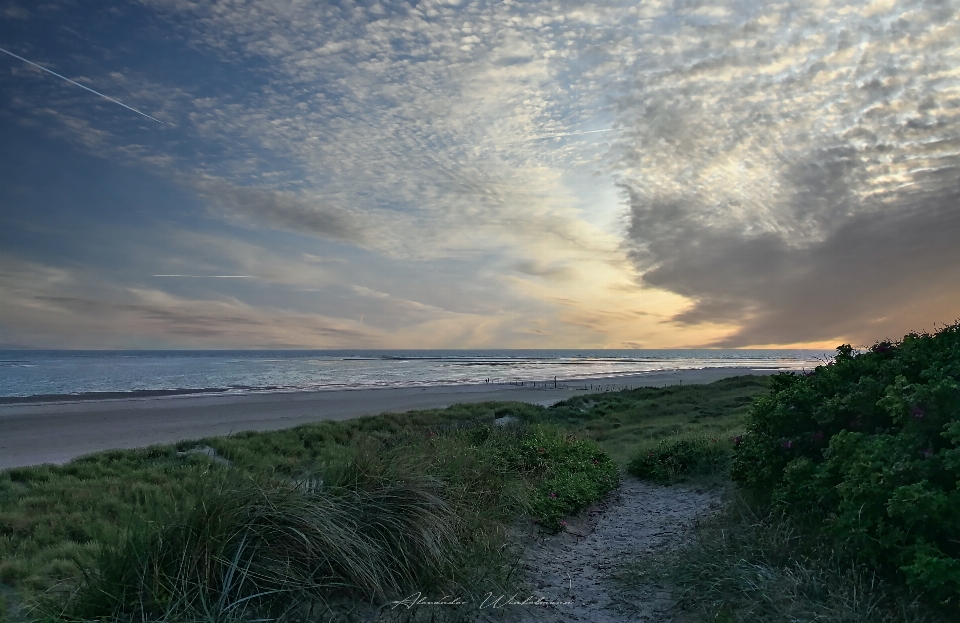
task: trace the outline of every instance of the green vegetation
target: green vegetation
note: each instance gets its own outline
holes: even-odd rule
[[[326,487],[319,482],[218,483],[200,492],[194,504],[153,528],[143,527],[102,552],[93,566],[94,573],[64,605],[60,617],[76,620],[131,619],[161,620],[222,619],[276,618],[295,607],[303,607],[339,594],[382,597],[412,586],[436,586],[441,574],[455,569],[459,531],[455,509],[443,499],[435,483],[401,481],[386,477],[357,488]]]
[[[596,441],[618,464],[623,465],[658,448],[662,442],[685,439],[716,439],[727,451],[732,451],[731,438],[742,433],[753,399],[769,391],[770,378],[763,376],[739,376],[701,385],[676,385],[659,388],[646,388],[580,396],[563,401],[544,411],[541,417],[584,438]]]
[[[635,457],[628,465],[629,472],[639,477],[661,484],[671,484],[685,480],[692,476],[704,476],[721,472],[728,463],[729,449],[716,438],[682,438],[661,441],[656,447]]]
[[[668,441],[630,462],[632,472],[663,484],[711,471],[732,476],[726,510],[698,524],[693,541],[678,550],[625,565],[619,578],[628,592],[664,584],[675,588],[679,607],[695,620],[745,623],[811,621],[898,623],[956,620],[960,599],[960,488],[960,324],[932,334],[910,334],[898,343],[880,342],[864,353],[855,353],[849,345],[839,346],[835,360],[807,374],[784,374],[770,378],[770,392],[754,401],[742,435],[733,435],[733,457],[720,457],[725,447],[702,438]]]
[[[762,504],[767,504],[791,517],[802,517],[816,537],[829,540],[846,557],[878,570],[893,582],[903,583],[954,613],[960,606],[960,523],[955,512],[960,508],[960,323],[933,334],[909,334],[898,343],[880,342],[863,354],[854,354],[849,346],[840,346],[835,361],[805,376],[785,375],[775,378],[772,394],[756,403],[746,433],[735,454],[733,478]]]
[[[784,623],[807,622],[852,623],[927,623],[953,621],[948,615],[936,617],[912,596],[903,594],[868,565],[852,564],[798,523],[775,512],[762,513],[734,492],[722,512],[697,524],[692,539],[677,551],[670,551],[628,562],[616,575],[626,598],[641,602],[664,586],[671,587],[678,608],[685,616],[676,620],[721,623]]]
[[[319,616],[354,604],[394,597],[410,590],[497,589],[512,573],[511,553],[503,547],[506,527],[524,513],[550,529],[560,529],[560,519],[602,497],[617,484],[617,466],[592,442],[576,438],[541,422],[542,408],[519,404],[484,404],[323,423],[270,433],[253,433],[141,450],[100,453],[65,465],[15,469],[0,474],[0,581],[16,587],[38,614],[71,620],[189,620]],[[493,427],[495,416],[512,415],[516,426]]]
[[[38,615],[65,620],[242,620],[280,618],[323,621],[356,618],[356,608],[418,590],[462,594],[514,587],[515,552],[505,547],[507,527],[525,515],[549,531],[563,530],[563,518],[599,500],[616,485],[618,467],[660,484],[723,487],[729,500],[726,510],[698,525],[692,542],[677,550],[625,565],[621,577],[626,591],[658,585],[672,586],[689,620],[738,622],[837,621],[889,623],[950,620],[957,607],[958,522],[949,515],[956,507],[960,456],[958,328],[953,326],[935,335],[910,335],[898,344],[881,343],[863,355],[841,346],[836,361],[807,375],[744,376],[702,385],[649,388],[577,396],[548,408],[512,403],[492,403],[320,423],[272,433],[251,433],[140,450],[101,453],[66,464],[0,472],[0,589],[9,604],[26,600]],[[459,611],[465,621],[476,613]]]

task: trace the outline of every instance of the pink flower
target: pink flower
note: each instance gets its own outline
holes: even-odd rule
[[[924,411],[918,407],[914,407],[911,409],[911,413],[914,419],[921,420],[924,416]]]
[[[538,448],[537,452],[542,454],[546,452],[546,449],[542,447],[541,447],[539,448]]]
[[[932,448],[927,448],[923,453],[926,458],[930,458],[933,456],[934,452]]]
[[[742,443],[743,439],[742,436],[738,435],[731,438],[734,445],[738,446]]]
[[[551,492],[550,494],[549,492],[549,497],[554,499],[558,497],[557,496],[556,493]]]
[[[784,440],[781,445],[785,449],[790,449],[792,446],[792,441],[788,440]]]
[[[818,432],[814,433],[812,437],[814,441],[818,442],[823,440],[824,436],[824,435],[822,431],[816,431]]]
[[[592,462],[595,465],[599,464],[599,460],[597,459],[593,459]]]

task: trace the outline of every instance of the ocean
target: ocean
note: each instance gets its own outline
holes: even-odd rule
[[[59,397],[87,398],[198,393],[232,393],[277,392],[490,383],[541,382],[634,375],[654,371],[738,366],[747,369],[804,370],[823,364],[832,353],[806,350],[428,350],[334,351],[277,350],[193,351],[72,351],[0,350],[0,402]]]

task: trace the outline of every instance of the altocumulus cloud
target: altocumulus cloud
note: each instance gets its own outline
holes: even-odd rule
[[[623,134],[615,157],[628,210],[627,241],[643,282],[687,296],[694,304],[673,319],[684,326],[721,320],[739,328],[716,343],[727,346],[851,339],[861,344],[950,321],[960,315],[960,23],[951,2],[886,1],[869,3],[825,2],[779,2],[747,7],[742,3],[678,3],[672,7],[682,17],[672,30],[647,38],[644,57],[631,69],[617,106]]]
[[[212,144],[246,147],[217,151],[217,162],[188,163],[209,178],[224,177],[231,185],[259,190],[220,192],[221,204],[244,205],[243,213],[268,225],[308,232],[354,241],[364,231],[364,244],[391,253],[413,256],[441,256],[459,249],[499,247],[509,238],[519,247],[547,231],[565,246],[578,230],[576,200],[564,178],[571,170],[583,175],[597,171],[602,159],[600,143],[610,135],[604,96],[597,84],[614,74],[596,75],[597,64],[621,65],[617,47],[638,23],[629,3],[617,2],[604,6],[571,2],[303,2],[276,1],[219,3],[210,1],[142,0],[198,46],[211,50],[230,63],[255,67],[263,87],[239,97],[220,96],[195,100],[185,123]],[[360,220],[359,211],[369,216],[362,226],[348,225],[344,219]],[[374,223],[390,221],[378,230]]]
[[[448,334],[434,345],[739,345],[875,339],[953,319],[960,307],[958,199],[960,195],[960,34],[954,2],[801,0],[748,3],[740,1],[436,1],[140,0],[118,12],[144,13],[157,48],[199,64],[172,61],[168,72],[148,45],[123,63],[99,28],[75,29],[60,50],[25,27],[18,49],[36,59],[65,59],[51,68],[136,104],[165,123],[144,131],[126,110],[106,108],[18,68],[3,80],[11,114],[58,138],[66,137],[102,158],[138,163],[197,195],[211,218],[204,233],[224,244],[183,246],[157,241],[157,257],[174,250],[166,268],[151,267],[145,273],[275,275],[252,283],[214,283],[237,304],[185,289],[199,284],[117,282],[88,297],[121,301],[133,335],[144,322],[182,334],[215,324],[216,317],[281,343],[259,320],[286,317],[317,327],[316,344],[327,343],[332,330],[373,345],[397,335],[412,343]],[[54,314],[79,316],[83,297],[52,277],[41,291],[23,289],[24,311],[35,297]],[[190,318],[160,318],[144,308],[190,307]],[[521,342],[510,325],[540,336],[549,325],[553,342]],[[73,2],[48,3],[64,10],[54,23],[71,23]],[[17,24],[41,23],[41,13],[25,9]],[[10,284],[29,285],[29,278],[13,275]],[[110,281],[91,269],[90,282]],[[230,250],[237,236],[251,244]],[[322,305],[327,316],[307,313]]]

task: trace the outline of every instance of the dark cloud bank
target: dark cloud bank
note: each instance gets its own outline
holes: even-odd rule
[[[617,101],[624,138],[619,146],[624,172],[620,183],[628,208],[627,244],[644,283],[687,296],[694,304],[673,319],[682,326],[725,321],[739,328],[715,345],[728,347],[840,340],[863,346],[960,319],[960,80],[955,68],[960,55],[960,32],[951,7],[941,2],[896,2],[888,14],[835,14],[793,3],[794,14],[734,18],[693,38],[697,46],[668,48],[662,57],[639,70],[630,90]]]
[[[682,204],[651,204],[631,194],[631,238],[650,242],[633,256],[641,266],[654,265],[643,274],[644,281],[694,299],[697,304],[674,319],[687,325],[710,321],[728,321],[741,324],[739,331],[716,345],[729,346],[847,339],[864,345],[885,337],[896,338],[910,330],[932,330],[934,323],[953,321],[960,314],[960,182],[960,167],[941,174],[946,187],[914,197],[902,197],[895,210],[852,217],[837,225],[824,240],[797,248],[775,233],[747,237],[734,229],[707,228],[687,219]]]

